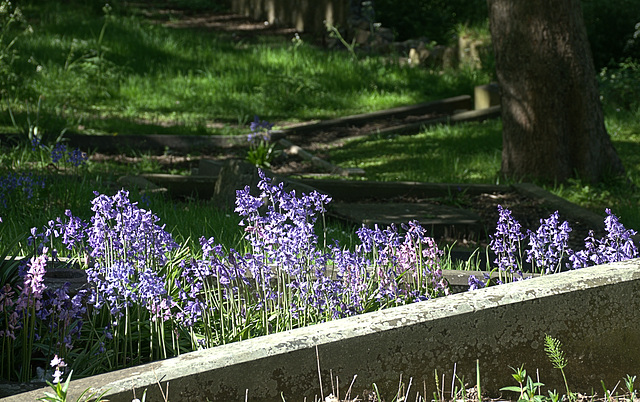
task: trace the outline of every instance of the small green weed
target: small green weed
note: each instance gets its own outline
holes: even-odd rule
[[[545,335],[545,351],[554,368],[558,369],[561,373],[564,381],[568,398],[572,401],[575,400],[575,395],[570,391],[564,370],[568,363],[566,359],[565,354],[561,349],[562,344],[559,340],[552,337],[548,335]]]
[[[501,388],[501,390],[515,392],[520,394],[518,402],[545,402],[545,397],[540,394],[540,388],[545,385],[540,382],[534,382],[531,377],[527,375],[527,372],[522,365],[519,369],[512,368],[514,371],[513,378],[518,382],[519,386],[509,386]]]

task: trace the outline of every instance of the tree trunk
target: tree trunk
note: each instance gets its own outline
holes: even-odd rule
[[[601,180],[607,175],[624,173],[624,169],[606,130],[597,85],[596,76],[582,15],[580,0],[487,0],[498,81],[501,89],[503,133],[502,172],[505,176],[518,179],[537,179],[545,181],[563,181],[571,177],[578,177],[592,182]]]

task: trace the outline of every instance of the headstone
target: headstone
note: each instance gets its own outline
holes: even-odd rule
[[[499,87],[497,83],[492,83],[480,86],[476,86],[474,90],[474,106],[475,110],[484,109],[491,107],[500,105],[500,92]]]

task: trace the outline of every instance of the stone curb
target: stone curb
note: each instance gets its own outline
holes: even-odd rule
[[[182,152],[199,151],[207,151],[245,146],[247,142],[247,135],[228,136],[208,135],[174,135],[166,134],[133,135],[127,134],[101,135],[88,135],[73,133],[68,133],[64,136],[70,145],[84,150],[106,152],[117,152],[121,150],[130,148],[138,150],[163,151],[167,148]],[[400,107],[368,113],[349,116],[297,126],[282,130],[274,131],[271,136],[275,140],[291,135],[303,134],[309,132],[337,127],[360,125],[375,119],[403,117],[419,113],[433,113],[452,114],[458,110],[466,110],[474,108],[470,95],[462,95],[414,105]],[[8,134],[0,134],[0,140],[6,141],[14,135]]]
[[[407,399],[413,401],[416,392],[422,392],[422,383],[430,391],[434,390],[434,370],[450,380],[455,363],[459,375],[475,378],[476,362],[480,367],[483,390],[493,396],[500,393],[499,388],[513,383],[511,367],[526,364],[526,368],[538,373],[548,389],[564,389],[563,381],[546,357],[544,339],[547,334],[561,341],[563,350],[570,362],[572,391],[588,392],[602,382],[613,385],[640,366],[640,296],[637,291],[640,281],[640,259],[623,262],[581,269],[458,294],[314,325],[185,354],[178,357],[72,381],[69,388],[69,397],[75,400],[86,387],[108,390],[106,397],[112,402],[131,401],[134,388],[138,396],[148,389],[147,400],[163,400],[158,388],[158,382],[164,387],[169,383],[169,400],[245,400],[269,402],[282,401],[282,394],[289,400],[311,400],[319,394],[318,365],[326,396],[330,389],[329,381],[339,376],[343,385],[358,375],[352,395],[361,394],[375,382],[383,395],[396,395],[400,375],[406,382],[411,377],[416,385]],[[43,396],[44,389],[5,398],[7,402],[33,400]]]

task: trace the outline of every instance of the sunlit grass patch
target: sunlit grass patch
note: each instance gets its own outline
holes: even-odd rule
[[[501,135],[501,124],[498,120],[482,123],[471,123],[454,126],[439,126],[427,128],[419,134],[411,136],[375,136],[351,141],[341,147],[337,147],[331,150],[331,159],[333,163],[346,167],[357,167],[365,169],[367,179],[380,181],[403,180],[429,182],[492,183],[499,181]]]
[[[307,43],[292,43],[291,38],[279,37],[240,39],[227,33],[198,29],[177,29],[151,22],[138,14],[129,14],[123,8],[104,12],[98,7],[53,2],[45,7],[27,7],[25,13],[33,22],[34,33],[15,44],[22,57],[19,62],[24,87],[8,102],[17,114],[25,113],[25,100],[44,99],[42,109],[43,119],[57,120],[59,124],[45,129],[57,134],[65,128],[80,132],[168,133],[163,127],[170,126],[173,133],[200,134],[229,134],[230,130],[219,127],[247,121],[257,114],[271,121],[300,121],[331,118],[442,98],[455,94],[471,94],[474,86],[490,80],[489,73],[464,69],[439,72],[402,66],[390,56],[362,55],[355,61],[347,52],[326,50]],[[2,112],[0,126],[11,126]]]

